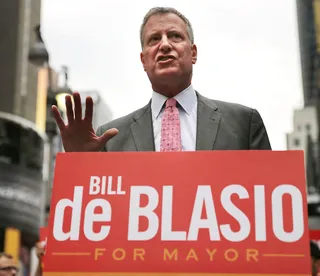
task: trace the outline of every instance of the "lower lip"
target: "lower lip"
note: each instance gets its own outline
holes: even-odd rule
[[[162,60],[158,61],[160,64],[164,64],[169,63],[175,59],[172,58],[170,58],[166,60]]]

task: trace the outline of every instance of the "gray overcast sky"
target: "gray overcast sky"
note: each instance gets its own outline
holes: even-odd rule
[[[44,0],[42,10],[42,28],[43,36],[50,54],[52,67],[58,68],[64,64],[70,67],[70,86],[75,90],[95,89],[99,91],[111,109],[115,119],[145,105],[151,97],[151,86],[140,62],[139,28],[145,13],[154,6],[171,6],[178,9],[190,19],[195,33],[195,42],[198,47],[198,61],[194,68],[193,84],[196,90],[209,98],[240,103],[257,109],[262,116],[268,131],[273,149],[278,150],[286,149],[285,133],[292,130],[292,121],[293,109],[302,106],[302,94],[295,4],[295,0],[199,0],[195,1],[185,0],[138,0],[134,1],[126,0]]]

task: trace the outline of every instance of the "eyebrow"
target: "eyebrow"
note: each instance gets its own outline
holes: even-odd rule
[[[154,31],[152,32],[148,33],[150,34],[146,34],[146,37],[148,37],[159,34],[159,31]]]

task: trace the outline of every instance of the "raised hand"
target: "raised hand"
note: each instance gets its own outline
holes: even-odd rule
[[[63,145],[66,152],[90,152],[99,151],[103,148],[107,141],[113,137],[118,133],[118,129],[110,129],[101,136],[100,137],[96,136],[95,132],[92,127],[93,102],[91,97],[86,97],[86,106],[85,115],[82,119],[82,108],[80,94],[76,92],[73,94],[74,102],[74,110],[73,112],[72,101],[71,96],[66,96],[66,109],[68,124],[66,125],[63,120],[57,107],[58,106],[52,106],[52,111],[58,126],[59,127]]]
[[[46,242],[44,241],[40,241],[42,242],[37,242],[35,247],[36,249],[36,254],[40,262],[42,260],[40,259],[44,256],[45,252],[45,250]]]

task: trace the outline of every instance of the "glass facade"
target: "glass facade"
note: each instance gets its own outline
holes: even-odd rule
[[[45,136],[38,132],[33,123],[23,118],[10,114],[0,112],[0,247],[0,252],[4,251],[12,255],[23,263],[26,271],[27,271],[29,257],[26,255],[38,240],[39,234],[39,228],[42,224],[44,219],[44,188],[43,181],[44,147],[46,140]]]

